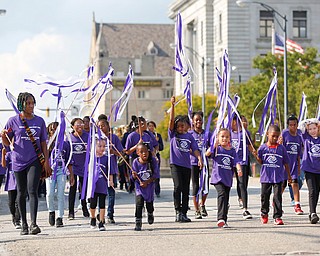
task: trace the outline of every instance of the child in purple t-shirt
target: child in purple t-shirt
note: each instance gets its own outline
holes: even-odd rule
[[[301,155],[303,142],[300,129],[298,132],[298,119],[292,115],[287,119],[287,123],[288,129],[283,130],[278,142],[284,145],[287,151],[289,158],[289,162],[290,170],[292,181],[290,188],[291,187],[293,193],[294,201],[294,210],[297,215],[302,215],[303,213],[300,204],[300,194],[299,189],[298,178],[300,174],[300,157]],[[285,171],[284,173],[284,180],[282,188],[282,194],[287,186],[287,176]]]
[[[96,217],[95,213],[96,213],[97,204],[99,203],[99,207],[100,211],[99,216],[99,223],[98,225],[99,231],[105,231],[105,205],[106,197],[108,193],[108,184],[112,187],[114,186],[113,180],[113,176],[116,172],[115,168],[110,167],[108,166],[108,156],[105,155],[105,150],[106,144],[105,140],[97,140],[96,146],[97,166],[97,171],[98,175],[95,184],[94,196],[90,198],[90,209],[91,219],[90,224],[91,228],[96,228]],[[108,176],[108,172],[109,168],[110,168],[109,177]],[[113,163],[111,161],[110,165]]]
[[[315,119],[308,119],[298,125],[301,129],[304,142],[304,149],[302,159],[301,169],[305,172],[306,182],[308,187],[309,195],[309,219],[311,224],[316,224],[319,220],[316,210],[317,205],[319,196],[320,188],[320,124],[319,120]]]
[[[15,177],[14,172],[12,169],[11,151],[7,151],[5,147],[3,147],[2,150],[2,156],[1,163],[2,167],[6,169],[6,176],[5,191],[8,191],[8,203],[10,212],[12,216],[12,222],[16,229],[21,229],[20,218],[20,213],[18,208],[17,197],[17,190],[16,181]]]
[[[280,135],[280,130],[278,126],[274,125],[270,125],[267,132],[267,143],[261,145],[257,152],[253,151],[253,154],[259,163],[262,165],[260,173],[261,193],[261,221],[264,225],[268,223],[268,217],[270,200],[270,196],[273,188],[274,196],[273,195],[274,211],[273,216],[275,225],[283,225],[282,216],[282,183],[284,179],[283,174],[283,169],[284,167],[288,175],[288,183],[291,184],[291,176],[289,166],[289,157],[287,151],[283,145],[277,143]]]
[[[213,160],[212,174],[210,183],[214,185],[217,191],[218,196],[217,197],[218,210],[217,219],[217,226],[219,227],[228,228],[227,219],[229,200],[230,190],[232,186],[233,177],[234,171],[234,167],[236,167],[238,176],[241,177],[242,173],[241,167],[235,149],[230,146],[230,141],[231,135],[229,130],[225,128],[221,128],[217,135],[217,139],[216,144],[212,152],[210,147],[206,153],[207,156],[211,156]]]
[[[159,172],[159,168],[157,160],[152,155],[149,151],[147,146],[143,143],[139,143],[136,149],[137,154],[138,158],[134,159],[132,166],[132,177],[135,181],[136,199],[136,209],[135,213],[136,221],[135,230],[140,232],[142,225],[142,211],[144,206],[144,202],[146,202],[146,207],[148,214],[148,223],[151,225],[154,221],[154,214],[153,216],[154,208],[153,203],[154,199],[154,195],[155,187],[154,181],[160,177]]]
[[[194,138],[191,134],[186,131],[186,122],[183,116],[174,116],[175,100],[175,96],[172,96],[171,101],[171,108],[168,132],[169,137],[170,141],[170,165],[174,186],[174,190],[173,194],[174,200],[174,204],[176,212],[176,222],[192,222],[187,216],[189,197],[189,192],[191,172],[190,152],[191,150],[196,158],[198,158],[198,164],[201,170],[203,164],[200,152],[199,151],[198,146]]]

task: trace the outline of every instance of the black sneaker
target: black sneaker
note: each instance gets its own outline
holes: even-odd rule
[[[206,210],[205,205],[201,205],[203,206],[200,206],[200,212],[202,217],[207,217],[208,215],[207,211]]]
[[[115,221],[113,217],[110,217],[108,216],[107,220],[109,224],[115,224]]]
[[[96,228],[96,218],[91,218],[90,225],[90,226],[92,229]]]
[[[21,225],[20,220],[17,220],[16,222],[15,220],[14,227],[15,225],[15,229],[21,229]]]
[[[64,226],[63,223],[63,219],[61,218],[57,218],[56,221],[56,227],[58,228],[59,227],[63,227]]]
[[[100,221],[100,214],[98,213],[96,217],[97,220]]]
[[[105,231],[106,229],[103,222],[99,222],[98,227],[100,232],[101,231]]]
[[[247,210],[243,212],[243,219],[252,219],[252,216],[249,211],[247,211]]]
[[[41,231],[38,225],[36,224],[31,224],[30,227],[30,234],[35,235],[39,233],[41,233]]]
[[[182,213],[181,214],[181,218],[180,222],[191,222],[191,219],[188,218],[186,214]]]
[[[83,216],[87,218],[91,216],[90,215],[88,210],[85,206],[85,208],[82,208],[83,214]]]
[[[142,225],[142,219],[136,219],[135,225],[135,229],[133,230],[137,231],[141,231]]]
[[[148,222],[150,225],[154,223],[154,217],[153,213],[148,213]]]
[[[69,213],[68,218],[70,220],[74,220],[75,218],[75,217],[74,213]]]
[[[181,212],[176,212],[176,215],[175,222],[181,222]]]
[[[49,224],[52,226],[56,225],[55,224],[55,212],[49,212]]]
[[[20,232],[21,235],[28,235],[29,233],[29,228],[27,223],[23,223],[22,226],[22,228]]]
[[[202,219],[202,217],[200,211],[196,211],[195,214],[195,219]]]
[[[313,213],[309,215],[309,219],[311,224],[316,224],[319,220],[319,218],[316,213]]]

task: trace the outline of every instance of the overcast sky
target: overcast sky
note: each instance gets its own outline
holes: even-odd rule
[[[114,23],[174,23],[168,17],[169,6],[174,0],[57,0],[53,1],[47,0],[25,0],[21,1],[7,0],[0,0],[0,9],[6,9],[6,14],[0,18],[0,108],[10,108],[3,89],[8,88],[16,97],[19,92],[27,90],[32,92],[38,100],[38,107],[45,108],[49,101],[49,95],[45,98],[39,99],[40,89],[35,84],[32,88],[23,82],[23,78],[34,78],[40,73],[58,79],[65,79],[78,74],[88,65],[93,12],[97,22]],[[0,120],[2,124],[6,123],[3,113],[0,112]],[[10,115],[6,112],[5,116]]]

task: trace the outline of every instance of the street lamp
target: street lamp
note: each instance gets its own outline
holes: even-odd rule
[[[286,43],[287,39],[287,20],[286,15],[281,14],[272,7],[262,2],[257,1],[245,0],[237,0],[236,3],[238,6],[243,7],[247,5],[252,3],[261,5],[262,7],[271,12],[272,12],[274,18],[277,22],[279,26],[284,33],[284,125],[285,125],[287,121],[288,105],[288,95],[287,88],[288,90],[287,79],[287,47]],[[283,25],[280,23],[276,17],[276,15],[283,19],[284,23]]]
[[[184,49],[185,48],[191,52],[193,56],[195,56],[201,67],[202,71],[202,89],[203,93],[202,98],[202,103],[203,121],[203,127],[205,123],[205,58],[201,56],[198,52],[191,47],[187,46],[184,45]],[[171,49],[177,46],[174,44],[170,44]]]
[[[238,81],[240,85],[241,82],[241,76],[239,72],[239,68],[238,70],[237,66],[232,66],[232,70],[237,72],[238,76]]]

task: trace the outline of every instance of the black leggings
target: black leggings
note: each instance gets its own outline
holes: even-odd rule
[[[83,183],[83,177],[75,175],[74,176],[74,185],[72,186],[70,186],[69,195],[69,214],[74,214],[74,207],[76,195],[77,183],[77,177],[79,177],[79,194],[80,194],[82,189]],[[84,199],[82,200],[81,201],[82,209],[87,209],[86,202],[86,200]],[[80,197],[81,199],[81,196]]]
[[[30,164],[27,168],[23,170],[15,173],[14,171],[17,185],[17,197],[18,207],[21,215],[22,223],[27,225],[26,210],[26,197],[28,191],[29,199],[30,210],[31,220],[31,224],[36,224],[37,215],[38,207],[38,188],[40,180],[41,173],[42,167],[38,159]]]
[[[145,200],[144,199],[142,195],[138,195],[137,197],[136,195],[136,206],[135,217],[138,219],[142,219],[142,213],[144,205]],[[146,208],[148,213],[153,213],[154,211],[153,201],[151,202],[146,202]]]
[[[0,175],[0,188],[1,188],[5,175]]]
[[[99,198],[99,208],[101,209],[105,209],[105,206],[106,194],[98,193],[94,193],[94,197],[92,198],[90,198],[90,209],[96,209],[98,200]]]
[[[189,196],[190,179],[191,175],[191,169],[189,168],[184,167],[172,164],[170,165],[171,169],[171,172],[174,185],[173,198],[174,196],[174,205],[175,209],[177,212],[181,212],[184,214],[186,214],[188,210]]]
[[[238,197],[242,199],[243,204],[243,208],[247,209],[248,205],[248,190],[247,192],[249,178],[250,168],[248,165],[241,165],[242,175],[243,176],[239,177],[236,170],[235,173],[237,180],[237,189]]]
[[[12,216],[12,221],[15,223],[19,221],[20,221],[20,213],[18,208],[17,199],[17,190],[11,190],[9,191],[8,192],[8,204],[10,212]]]
[[[309,198],[309,212],[310,214],[315,213],[317,213],[316,209],[317,207],[319,197],[320,187],[320,174],[313,173],[305,171],[306,183],[307,183]]]

